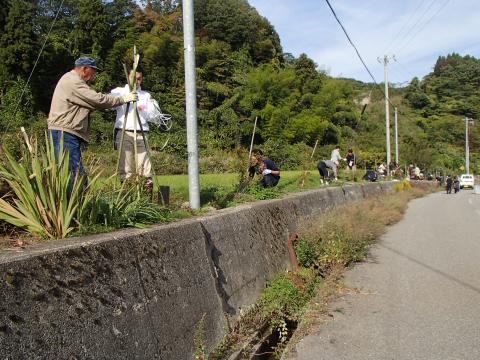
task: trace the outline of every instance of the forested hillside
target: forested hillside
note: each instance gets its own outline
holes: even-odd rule
[[[333,144],[354,148],[362,164],[384,161],[385,136],[383,95],[378,87],[353,80],[333,78],[318,70],[316,65],[305,53],[296,58],[282,50],[281,40],[272,25],[244,0],[196,0],[195,5],[196,50],[199,139],[202,171],[232,170],[235,156],[241,148],[248,148],[255,117],[259,117],[255,144],[279,163],[282,168],[302,168],[330,152]],[[176,173],[185,171],[186,153],[182,20],[180,2],[173,0],[150,0],[139,6],[134,0],[65,0],[28,86],[26,82],[44,42],[61,0],[0,0],[0,132],[2,145],[14,150],[19,148],[18,132],[21,125],[31,134],[43,135],[53,89],[60,76],[71,68],[75,59],[82,54],[96,57],[104,71],[98,74],[94,87],[104,93],[124,83],[123,63],[129,63],[135,43],[140,53],[144,79],[142,87],[150,91],[159,102],[163,110],[173,115],[174,125],[169,135],[157,130],[151,135],[154,150],[170,138],[164,151],[155,155],[157,173]],[[477,118],[480,111],[478,88],[480,77],[479,59],[449,55],[438,59],[433,72],[422,80],[414,79],[406,89],[392,89],[392,102],[398,105],[400,113],[400,159],[402,163],[418,163],[427,168],[451,168],[459,172],[463,162],[464,130],[463,116]],[[111,147],[113,111],[92,113],[93,134],[90,152],[102,154],[102,158],[113,160],[116,156]],[[480,133],[478,124],[471,127],[471,150],[478,153]],[[308,160],[317,138],[320,146],[313,161]],[[370,98],[370,103],[362,114],[362,102]],[[478,156],[474,155],[471,162],[478,169]],[[23,91],[22,101],[13,116]]]

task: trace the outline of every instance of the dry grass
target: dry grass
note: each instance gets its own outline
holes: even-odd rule
[[[296,254],[302,268],[296,272],[280,274],[272,280],[258,301],[244,313],[240,320],[235,323],[224,340],[210,356],[211,359],[225,359],[236,348],[242,347],[251,342],[260,327],[275,332],[279,321],[293,320],[298,326],[289,342],[286,350],[294,348],[297,342],[314,329],[320,326],[329,319],[328,304],[338,294],[347,289],[340,284],[345,267],[364,258],[370,245],[385,231],[386,227],[400,220],[410,200],[425,194],[425,190],[411,189],[403,187],[395,193],[384,196],[346,205],[303,223],[300,227],[299,238],[295,245]],[[274,352],[279,357],[287,344],[281,343]]]
[[[303,223],[301,227],[301,238],[307,245],[313,248],[317,257],[313,262],[313,267],[317,268],[320,274],[325,277],[301,318],[299,325],[288,345],[287,351],[291,351],[303,337],[322,326],[330,317],[328,306],[332,299],[347,289],[340,283],[345,268],[353,262],[360,261],[366,256],[369,245],[376,241],[385,231],[387,227],[399,221],[402,217],[410,200],[426,195],[426,190],[412,188],[379,198],[375,198],[347,205],[331,212],[327,215]],[[356,291],[351,289],[347,291]]]

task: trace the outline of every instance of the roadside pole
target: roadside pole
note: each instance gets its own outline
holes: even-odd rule
[[[388,55],[384,55],[383,61],[384,67],[384,72],[385,94],[385,110],[386,132],[386,157],[387,165],[386,163],[387,171],[387,176],[391,175],[390,174],[390,164],[391,160],[390,147],[390,128],[389,109],[389,105],[388,82],[388,70],[387,70],[389,59]],[[378,60],[380,63],[382,62],[379,57]]]
[[[193,209],[200,209],[200,203],[199,178],[198,153],[197,109],[196,96],[195,54],[194,16],[193,5],[193,0],[183,0],[183,21],[184,43],[185,71],[186,114],[187,140],[188,164],[189,194],[189,206]]]
[[[469,169],[470,165],[469,156],[469,125],[473,125],[474,119],[466,117],[465,118],[465,162],[466,174],[470,174]]]
[[[398,167],[399,162],[398,143],[398,120],[397,107],[394,108],[395,112],[395,161]]]

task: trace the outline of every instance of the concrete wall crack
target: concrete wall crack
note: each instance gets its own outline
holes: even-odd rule
[[[205,227],[203,223],[199,222],[204,235],[205,243],[205,249],[208,262],[209,262],[212,275],[215,280],[215,287],[217,294],[221,300],[222,308],[224,314],[229,315],[236,315],[236,310],[229,303],[229,299],[230,297],[225,289],[224,284],[226,284],[226,278],[221,268],[219,263],[219,259],[222,254],[215,246],[212,240],[211,234],[209,232]],[[228,324],[229,320],[226,315]]]

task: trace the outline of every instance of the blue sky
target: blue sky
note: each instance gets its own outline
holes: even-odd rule
[[[389,63],[389,78],[391,82],[400,83],[411,80],[415,76],[421,78],[431,72],[437,58],[452,52],[480,57],[480,0],[330,0],[331,4],[378,83],[383,81],[383,66],[376,59],[385,55],[395,55],[396,60]],[[342,31],[324,0],[249,0],[250,4],[274,26],[280,37],[283,50],[297,56],[304,52],[317,63],[319,69],[326,70],[330,75],[353,78],[364,81],[372,81]]]

